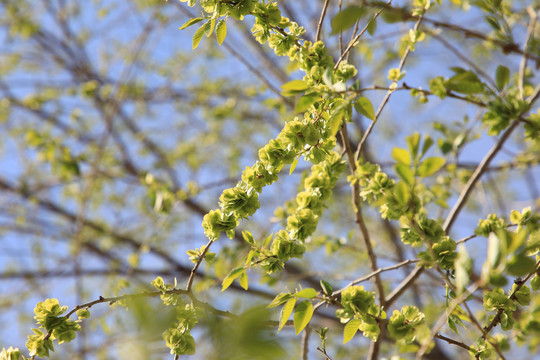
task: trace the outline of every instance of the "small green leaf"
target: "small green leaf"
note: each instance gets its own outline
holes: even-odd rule
[[[309,300],[305,300],[297,305],[295,310],[293,319],[295,330],[297,335],[305,328],[311,319],[314,311],[313,304]]]
[[[340,12],[332,19],[331,23],[332,31],[331,35],[337,34],[353,26],[360,17],[365,14],[366,10],[362,7],[353,5],[348,7],[344,9]]]
[[[412,155],[412,158],[416,159],[418,154],[419,145],[420,143],[421,137],[420,133],[416,132],[411,135],[406,137],[406,141],[408,145],[409,151]]]
[[[531,280],[530,284],[531,288],[533,291],[537,291],[540,290],[540,276],[537,275]]]
[[[216,30],[216,36],[218,44],[221,46],[225,39],[227,34],[227,26],[225,20],[220,20],[217,25]]]
[[[499,65],[496,70],[496,83],[498,90],[502,90],[506,84],[510,81],[510,71],[508,67],[501,65]]]
[[[420,158],[424,156],[429,149],[431,148],[434,143],[433,139],[428,135],[426,135],[424,139],[424,143],[423,144],[421,153]]]
[[[297,298],[303,297],[301,298],[311,299],[317,296],[317,292],[315,289],[311,288],[306,288],[294,294]]]
[[[312,104],[317,100],[320,95],[317,93],[310,93],[312,94],[307,94],[301,97],[300,98],[297,103],[295,107],[295,113],[301,113],[307,111]]]
[[[298,94],[303,92],[307,90],[309,87],[306,81],[300,80],[293,80],[287,83],[286,83],[281,86],[283,96],[290,96]]]
[[[375,115],[373,106],[371,102],[368,98],[363,97],[359,97],[356,101],[354,105],[357,112],[373,121],[375,121]]]
[[[392,155],[395,160],[399,163],[401,163],[407,166],[411,166],[411,157],[409,153],[406,149],[400,148],[395,147],[392,151]]]
[[[524,254],[518,254],[510,259],[507,264],[506,271],[512,276],[520,277],[528,274],[534,271],[536,264],[535,260],[529,257]]]
[[[323,291],[327,296],[331,296],[333,293],[333,289],[329,283],[323,280],[320,280],[320,284]]]
[[[232,270],[225,278],[222,283],[222,291],[224,291],[231,285],[234,280],[242,275],[245,271],[244,267],[240,267]]]
[[[278,329],[278,333],[281,330],[286,323],[292,313],[296,303],[296,298],[292,298],[287,301],[283,307],[281,312],[280,315],[280,321]]]
[[[196,18],[193,18],[189,20],[180,27],[179,30],[182,30],[203,20],[206,18],[200,17]]]
[[[445,163],[445,159],[441,157],[428,157],[419,165],[417,173],[418,173],[418,176],[423,177],[427,177],[432,175],[442,168],[443,167]]]
[[[295,169],[299,161],[299,157],[296,157],[291,164],[290,168],[289,175],[291,175]]]
[[[341,127],[343,118],[345,111],[344,107],[341,107],[341,108],[333,112],[328,122],[329,128],[330,126],[332,136],[335,136]]]
[[[409,185],[413,185],[414,183],[415,178],[411,168],[406,165],[402,163],[398,163],[395,167],[396,172],[401,179],[407,184]]]
[[[211,25],[210,22],[211,21],[208,21],[196,30],[193,36],[193,44],[192,48],[195,49],[197,48],[205,33],[205,32],[209,30]]]
[[[239,283],[244,290],[248,290],[248,284],[249,284],[247,272],[245,271],[240,275],[239,279]]]
[[[209,27],[205,32],[206,36],[209,37],[212,35],[213,31],[215,26],[216,20],[217,19],[213,18],[209,21],[210,25]]]
[[[293,295],[289,293],[281,293],[277,295],[273,300],[267,307],[270,308],[278,306],[293,298]]]
[[[348,342],[352,339],[359,329],[360,324],[362,323],[362,319],[352,319],[345,325],[343,335],[343,344],[347,343]]]

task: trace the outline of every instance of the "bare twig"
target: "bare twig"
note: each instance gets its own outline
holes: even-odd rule
[[[528,28],[527,33],[523,47],[523,55],[521,59],[518,77],[518,87],[521,99],[524,99],[524,88],[523,90],[524,85],[525,71],[527,63],[528,46],[533,34],[537,19],[537,15],[531,6],[527,7],[527,11],[529,14],[530,20]]]
[[[187,284],[186,289],[187,291],[191,291],[191,289],[195,275],[200,265],[204,259],[210,247],[213,242],[212,240],[209,240],[207,244],[205,246],[203,251],[199,257],[195,265],[191,271]]]
[[[452,344],[460,347],[468,351],[473,351],[473,348],[469,346],[468,346],[462,342],[457,341],[442,335],[439,333],[437,333],[434,337],[445,341],[450,344]]]
[[[362,36],[369,27],[371,23],[377,19],[377,18],[384,9],[385,8],[382,8],[376,12],[370,19],[363,29],[352,39],[350,41],[345,50],[341,53],[340,57],[336,63],[334,70],[336,70],[339,66],[339,65],[355,45],[356,43]],[[388,0],[387,5],[390,6],[392,1],[393,0]]]
[[[318,24],[316,32],[315,42],[319,41],[323,23],[324,19],[326,15],[327,10],[330,0],[325,0],[321,14]]]
[[[374,119],[370,124],[363,135],[362,139],[358,145],[355,155],[355,160],[358,160],[362,151],[364,145],[368,137],[373,129],[385,106],[389,100],[394,90],[392,88],[397,85],[397,81],[393,81],[392,85],[386,94],[381,103],[375,114]],[[410,45],[408,46],[403,55],[401,59],[397,69],[401,73],[407,58],[411,51]],[[414,26],[413,31],[417,31],[421,23],[423,16],[419,16],[417,21]]]

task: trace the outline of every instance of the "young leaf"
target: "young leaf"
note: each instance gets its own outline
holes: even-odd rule
[[[296,157],[291,164],[290,168],[289,175],[291,175],[295,169],[298,163],[299,159],[299,157]]]
[[[323,291],[326,295],[330,296],[333,294],[333,290],[330,284],[324,280],[320,280],[320,284]]]
[[[331,21],[332,31],[331,35],[337,34],[353,26],[360,17],[364,14],[366,10],[362,7],[353,5],[348,7],[344,9],[335,16]]]
[[[411,157],[409,153],[406,149],[400,148],[395,147],[392,151],[392,157],[399,163],[401,163],[407,166],[411,166]]]
[[[209,21],[210,25],[206,31],[205,32],[206,36],[209,37],[212,35],[213,31],[215,26],[216,20],[217,19],[213,18]]]
[[[269,305],[266,306],[269,308],[270,308],[278,306],[293,298],[293,295],[288,293],[281,293],[277,295]]]
[[[225,278],[222,283],[222,291],[224,291],[231,285],[234,280],[242,275],[242,273],[245,273],[245,269],[243,267],[239,267],[232,270]]]
[[[362,321],[361,319],[351,319],[345,326],[343,336],[344,334],[343,344],[344,344],[351,340],[357,332]]]
[[[310,93],[312,94],[307,94],[301,97],[300,98],[297,103],[295,107],[295,113],[301,113],[307,111],[312,104],[316,101],[320,94],[316,93]]]
[[[500,65],[499,65],[496,70],[496,84],[498,89],[501,90],[503,89],[505,85],[509,82],[510,78],[510,70],[506,66]]]
[[[192,48],[195,49],[197,48],[206,31],[210,29],[211,23],[210,25],[210,21],[208,21],[196,30],[193,36],[193,44]]]
[[[304,300],[304,301],[297,305],[296,310],[295,308],[294,316],[293,320],[295,329],[297,335],[305,328],[311,319],[314,311],[312,303],[308,300]]]
[[[216,37],[219,45],[221,46],[225,39],[227,34],[227,26],[225,20],[220,20],[217,25],[216,30]]]
[[[293,80],[287,83],[286,83],[281,86],[283,96],[290,96],[298,94],[303,92],[309,88],[308,84],[305,81],[301,80]]]
[[[296,298],[292,298],[287,301],[283,307],[281,312],[280,315],[280,321],[278,329],[278,333],[281,330],[286,323],[293,311],[294,307],[296,303]]]
[[[445,159],[441,157],[428,157],[430,158],[427,158],[419,165],[418,170],[418,176],[423,177],[431,176],[432,175],[442,168],[442,167],[445,163]]]
[[[354,105],[357,112],[373,121],[375,121],[375,115],[373,106],[371,102],[368,98],[363,97],[359,97],[356,101]]]
[[[201,17],[197,17],[199,18],[193,18],[189,20],[180,27],[179,30],[182,30],[203,20],[205,19]]]
[[[248,282],[249,284],[248,278],[247,271],[245,271],[240,275],[239,279],[239,283],[244,290],[248,290]]]
[[[311,299],[317,296],[317,292],[315,289],[311,288],[306,288],[296,293],[295,296],[298,298],[303,297],[301,298]]]
[[[395,167],[396,172],[399,176],[405,183],[409,185],[413,185],[414,181],[414,175],[410,167],[402,163],[398,163]]]

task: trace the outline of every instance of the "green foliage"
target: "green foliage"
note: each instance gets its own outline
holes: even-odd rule
[[[414,306],[404,306],[401,311],[395,310],[388,323],[388,329],[391,336],[397,340],[403,340],[409,343],[415,339],[415,329],[419,326],[424,323],[424,315]]]
[[[68,250],[75,259],[77,276],[84,276],[87,251],[113,265],[109,273],[138,277],[156,271],[181,273],[188,285],[168,284],[160,275],[151,282],[154,289],[86,303],[69,310],[54,298],[38,303],[34,311],[37,325],[26,344],[30,357],[49,357],[55,343],[71,342],[90,318],[90,307],[103,303],[124,305],[148,330],[151,341],[159,333],[174,357],[199,353],[201,357],[251,359],[284,358],[291,355],[286,326],[297,335],[320,327],[321,351],[328,359],[327,344],[340,355],[341,339],[323,306],[330,307],[342,325],[345,357],[363,350],[364,343],[349,343],[359,331],[374,344],[374,353],[416,353],[419,359],[445,339],[441,324],[475,342],[447,340],[479,359],[489,359],[515,342],[536,350],[540,328],[536,292],[539,288],[540,219],[533,198],[523,211],[504,209],[509,185],[522,182],[523,174],[533,176],[539,153],[540,114],[528,114],[539,97],[537,68],[540,54],[532,7],[499,0],[437,2],[414,0],[403,6],[377,1],[339,5],[326,2],[316,34],[307,33],[295,14],[306,3],[248,0],[180,0],[197,11],[178,28],[190,32],[193,53],[165,55],[147,49],[147,44],[159,44],[153,32],[179,20],[163,2],[136,1],[130,10],[149,22],[133,44],[118,43],[98,54],[87,55],[87,43],[100,28],[72,30],[71,20],[87,7],[46,8],[6,0],[0,17],[8,47],[19,42],[33,50],[1,59],[0,118],[17,147],[38,158],[6,180],[0,175],[0,189],[14,197],[4,211],[11,219],[0,230],[17,228],[21,233],[70,239]],[[18,76],[36,70],[68,86],[39,86],[27,92],[9,85]],[[415,51],[436,41],[444,45],[440,66],[452,72],[447,77],[426,72],[423,52]],[[495,203],[504,217],[491,214],[479,223],[473,234],[457,242],[449,236],[471,233],[466,226],[451,229],[458,216],[477,217]],[[157,296],[168,310],[163,322],[150,319],[144,306],[130,300]],[[468,28],[459,19],[466,8],[482,15],[490,33]],[[409,28],[392,46],[374,40],[395,23]],[[58,249],[36,242],[31,250],[40,256],[35,269],[45,268]],[[516,143],[519,153],[506,163],[497,156],[507,141]],[[477,159],[486,139],[514,129],[524,129],[495,139],[490,155]],[[423,126],[433,115],[431,104],[444,103],[432,135]],[[293,181],[299,181],[294,195],[269,218],[267,209],[280,204]],[[229,74],[223,59],[228,51],[245,66]],[[17,348],[1,351],[0,360],[25,359]],[[401,93],[400,113],[387,114],[386,105]],[[156,131],[163,123],[145,124],[162,112],[167,113],[167,128]],[[402,268],[406,274],[397,285],[385,273]],[[121,316],[102,320],[103,337],[109,335],[108,321],[123,325]],[[41,10],[53,18],[58,29],[36,19]],[[417,280],[427,270],[443,288]],[[132,286],[112,278],[114,293]],[[103,18],[116,6],[95,4]],[[502,54],[508,55],[506,66],[488,63]],[[412,288],[423,300],[414,306],[415,297],[401,296]],[[381,346],[382,334],[390,335],[395,346]],[[467,241],[488,242],[474,253]],[[482,304],[486,312],[471,312],[468,303]],[[51,235],[39,227],[55,229],[58,223],[66,227]],[[207,245],[192,249],[204,231]],[[164,269],[145,268],[157,257]],[[409,90],[415,108],[403,107]],[[246,69],[262,81],[263,87],[244,74]],[[465,152],[475,154],[473,164],[463,160]],[[232,241],[214,244],[224,232]],[[497,326],[513,335],[489,333]],[[468,68],[456,67],[451,52]],[[180,244],[184,256],[177,260],[174,252]],[[454,43],[461,35],[475,42]],[[513,279],[512,290],[502,290]],[[238,42],[252,35],[255,41]],[[324,248],[333,256],[321,257]],[[374,285],[357,285],[369,279]],[[73,111],[64,123],[68,107]],[[478,121],[468,120],[474,111]],[[240,166],[246,166],[238,182]],[[289,165],[289,176],[281,173]]]

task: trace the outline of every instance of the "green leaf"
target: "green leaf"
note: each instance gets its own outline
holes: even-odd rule
[[[269,305],[266,306],[269,308],[270,308],[278,306],[293,298],[294,298],[292,294],[288,293],[281,293],[277,295]]]
[[[304,300],[304,301],[297,305],[295,310],[293,319],[295,330],[297,335],[305,328],[311,319],[313,314],[314,310],[312,303],[308,300]]]
[[[179,30],[182,30],[203,20],[206,18],[200,17],[196,18],[193,18],[189,20],[180,27]]]
[[[227,28],[226,21],[224,20],[220,20],[217,25],[216,30],[216,36],[218,44],[221,46],[225,39],[227,34]]]
[[[395,147],[392,151],[392,155],[395,160],[399,163],[409,166],[411,165],[411,157],[409,153],[406,149]]]
[[[278,329],[278,333],[281,330],[286,323],[292,313],[296,303],[296,298],[292,298],[287,301],[283,307],[281,312],[280,315],[280,321]]]
[[[209,30],[211,25],[209,20],[208,21],[196,30],[193,36],[193,44],[192,48],[195,49],[197,48],[205,33],[205,32]]]
[[[442,168],[443,167],[445,163],[445,159],[441,157],[428,157],[419,165],[417,173],[419,177],[427,177],[432,175]]]
[[[294,295],[298,298],[303,297],[301,298],[311,299],[317,296],[317,292],[315,289],[311,288],[307,288],[300,291],[295,294]]]
[[[291,164],[290,168],[289,175],[291,175],[295,169],[299,161],[299,157],[296,157]]]
[[[466,94],[472,94],[481,93],[484,89],[484,85],[475,73],[471,71],[463,71],[463,69],[453,68],[453,70],[458,73],[455,75],[446,82],[446,87],[451,90],[459,93]]]
[[[345,325],[343,335],[343,344],[347,343],[348,342],[352,339],[359,329],[360,324],[362,323],[362,319],[352,319]]]
[[[540,290],[540,276],[537,275],[531,280],[530,284],[531,288],[533,291],[537,291]]]
[[[345,108],[341,106],[341,108],[333,112],[328,122],[329,128],[330,126],[332,136],[335,136],[339,130],[342,124],[343,117],[345,112]]]
[[[529,257],[524,254],[518,254],[510,259],[507,264],[506,271],[512,276],[520,277],[528,274],[534,271],[536,264],[535,260]]]
[[[320,284],[323,291],[327,296],[331,296],[333,294],[333,290],[330,284],[327,282],[323,280],[320,280]]]
[[[406,137],[406,141],[408,145],[409,151],[412,155],[412,158],[416,159],[417,158],[419,146],[421,138],[420,133],[416,132],[411,135]]]
[[[215,26],[216,20],[217,19],[213,18],[209,21],[210,25],[209,27],[205,32],[206,36],[209,37],[212,35],[213,31]]]
[[[421,153],[420,157],[421,159],[432,146],[434,143],[433,139],[428,135],[427,134],[424,138],[424,142],[423,144]]]
[[[298,94],[303,92],[307,90],[309,87],[306,81],[300,80],[293,80],[287,83],[286,83],[281,86],[283,96],[290,96]]]
[[[248,290],[248,285],[249,283],[248,278],[247,271],[245,271],[240,275],[239,282],[239,283],[244,290]]]
[[[499,65],[496,70],[496,78],[495,76],[497,88],[500,90],[502,90],[506,84],[510,81],[510,71],[508,67],[501,65]]]
[[[307,94],[301,97],[300,98],[297,103],[295,107],[295,113],[301,113],[307,111],[313,103],[317,100],[320,95],[317,93],[310,93],[312,94]]]
[[[332,19],[331,23],[332,31],[331,35],[337,34],[353,26],[356,22],[366,11],[363,7],[353,5],[348,7],[344,9],[340,12]]]
[[[356,101],[354,105],[357,112],[364,116],[373,121],[375,121],[375,115],[373,106],[371,102],[368,98],[363,97],[359,97]]]
[[[225,291],[232,283],[235,279],[241,276],[245,271],[244,267],[240,267],[232,270],[225,278],[222,283],[222,290],[220,291]]]
[[[396,172],[399,176],[406,184],[411,185],[413,184],[415,179],[412,171],[411,168],[402,163],[398,163],[395,167]]]

